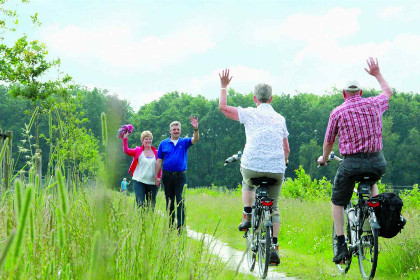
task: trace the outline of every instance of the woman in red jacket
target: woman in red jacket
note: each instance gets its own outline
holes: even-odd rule
[[[157,149],[152,146],[153,134],[149,131],[143,131],[140,138],[142,143],[141,147],[136,146],[136,148],[132,149],[128,148],[127,138],[130,133],[126,133],[123,138],[123,150],[125,153],[134,158],[128,171],[131,175],[133,180],[133,186],[137,204],[139,207],[144,205],[145,201],[150,204],[153,210],[154,210],[158,188],[155,183],[154,179],[155,171],[155,167],[157,156]],[[158,177],[161,178],[161,171]]]

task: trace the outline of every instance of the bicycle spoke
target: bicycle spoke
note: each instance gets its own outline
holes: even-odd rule
[[[360,271],[362,275],[363,279],[373,279],[376,271],[377,262],[378,254],[378,229],[373,229],[363,233],[358,244],[359,254],[358,253]]]

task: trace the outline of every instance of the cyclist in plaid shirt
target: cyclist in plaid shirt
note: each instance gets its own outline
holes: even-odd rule
[[[377,59],[369,58],[367,62],[369,69],[365,69],[367,73],[375,77],[378,81],[382,90],[382,94],[374,97],[366,98],[361,98],[362,91],[357,81],[350,81],[342,91],[345,102],[336,108],[331,112],[325,136],[323,148],[323,155],[319,157],[318,163],[322,165],[326,165],[330,154],[333,148],[336,136],[339,135],[339,149],[344,158],[337,171],[334,181],[331,200],[332,202],[332,211],[335,228],[337,235],[338,246],[336,254],[332,260],[336,263],[341,263],[348,255],[347,245],[344,238],[344,219],[343,212],[344,208],[349,202],[351,198],[355,182],[352,178],[356,175],[364,173],[369,173],[377,175],[372,183],[371,194],[373,196],[378,194],[378,189],[376,183],[385,172],[386,162],[382,153],[382,114],[389,108],[389,100],[393,93],[388,84],[383,77],[380,71]]]

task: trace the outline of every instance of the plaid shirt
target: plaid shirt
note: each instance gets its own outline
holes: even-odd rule
[[[383,147],[382,140],[382,115],[389,107],[389,102],[385,94],[380,94],[379,96],[367,98],[362,98],[358,95],[347,98],[343,104],[337,107],[331,112],[328,125],[325,136],[325,142],[334,143],[337,132],[339,135],[339,149],[341,154],[344,155],[359,153],[369,153],[381,151]]]

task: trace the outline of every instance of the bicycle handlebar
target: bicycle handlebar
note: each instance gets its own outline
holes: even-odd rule
[[[241,156],[242,156],[242,152],[240,151],[238,151],[238,153],[233,155],[225,160],[224,166],[225,166],[229,163],[234,162],[240,160]]]
[[[327,162],[330,162],[332,160],[338,160],[336,161],[341,162],[343,159],[337,156],[335,156],[334,152],[331,152],[328,158]],[[317,166],[318,168],[322,166],[324,166],[324,164],[320,165],[319,163]]]

